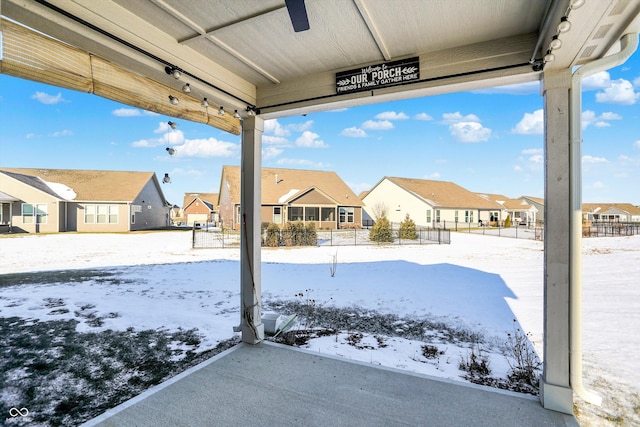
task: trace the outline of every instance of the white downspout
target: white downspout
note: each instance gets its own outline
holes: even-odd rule
[[[620,41],[621,45],[620,52],[594,61],[580,67],[573,73],[570,100],[571,125],[570,130],[570,198],[571,218],[570,241],[570,375],[570,385],[578,396],[590,404],[601,405],[603,398],[591,390],[585,388],[583,384],[582,371],[582,268],[581,239],[582,235],[581,152],[581,113],[582,105],[581,82],[584,77],[606,70],[624,63],[636,50],[638,45],[638,33],[631,33],[623,36]]]

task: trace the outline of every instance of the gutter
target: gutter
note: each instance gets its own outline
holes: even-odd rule
[[[603,398],[593,391],[585,388],[583,384],[582,369],[582,244],[582,203],[581,145],[582,141],[581,130],[581,113],[582,105],[581,84],[584,77],[609,69],[622,64],[635,52],[638,46],[638,33],[630,33],[625,35],[620,39],[621,47],[620,52],[591,62],[577,69],[573,74],[570,92],[570,109],[571,120],[569,148],[570,152],[570,213],[571,217],[570,236],[569,284],[570,294],[569,298],[570,312],[569,324],[570,328],[570,385],[577,395],[587,402],[600,406]]]

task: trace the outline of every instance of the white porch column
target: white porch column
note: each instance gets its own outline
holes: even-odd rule
[[[573,414],[573,393],[570,383],[570,220],[570,126],[571,118],[569,106],[572,75],[570,69],[544,72],[543,86],[545,121],[545,169],[544,214],[545,219],[544,242],[544,364],[540,387],[542,404],[546,408],[569,414]]]
[[[264,126],[264,119],[254,116],[245,118],[243,122],[241,162],[241,216],[240,220],[241,232],[241,253],[240,257],[241,273],[241,323],[242,341],[251,344],[256,344],[264,340],[264,326],[261,321],[261,238],[260,234],[261,210],[261,142]]]

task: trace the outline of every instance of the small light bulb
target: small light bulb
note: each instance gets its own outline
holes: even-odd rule
[[[568,19],[567,17],[562,17],[560,22],[557,28],[558,33],[563,33],[568,32],[571,28],[571,23]]]
[[[558,49],[562,47],[562,42],[555,34],[550,42],[550,48],[555,50]]]

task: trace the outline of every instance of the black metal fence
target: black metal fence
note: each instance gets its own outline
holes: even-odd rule
[[[316,231],[317,237],[317,246],[337,246],[378,245],[382,244],[370,239],[370,230],[366,229],[340,229],[336,230],[320,230]],[[392,230],[393,241],[383,243],[390,245],[411,245],[436,244],[451,244],[451,234],[450,229],[425,228],[423,229],[416,229],[417,239],[404,239],[400,238],[397,228]]]
[[[624,222],[615,222],[603,221],[601,222],[593,222],[589,224],[583,225],[583,237],[606,237],[623,236],[640,235],[640,223]]]
[[[236,247],[240,247],[240,235],[239,231],[227,229],[222,229],[215,227],[196,228],[194,227],[192,231],[192,248],[215,248]]]
[[[276,246],[275,242],[280,246],[288,246],[292,245],[333,246],[380,245],[380,243],[370,240],[370,229],[340,229],[338,230],[311,230],[297,231],[295,236],[288,231],[280,230],[278,238],[274,240],[273,236],[267,236],[266,231],[263,231],[262,240],[264,246]],[[192,248],[217,248],[240,247],[240,232],[235,230],[225,230],[218,228],[194,228],[192,232]],[[382,243],[388,245],[413,245],[436,244],[451,244],[451,233],[449,229],[427,228],[416,230],[417,239],[405,239],[399,238],[398,230],[392,231],[393,241]]]

